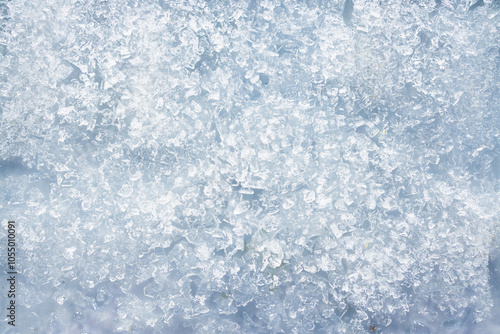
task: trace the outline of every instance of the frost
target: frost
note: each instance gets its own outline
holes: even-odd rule
[[[0,206],[3,227],[10,218],[19,222],[20,312],[19,332],[76,333],[122,332],[151,333],[312,333],[383,333],[498,333],[500,265],[499,234],[500,148],[498,20],[500,7],[497,1],[240,1],[53,1],[37,0],[0,3]]]

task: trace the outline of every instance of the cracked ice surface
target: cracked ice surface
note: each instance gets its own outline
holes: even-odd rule
[[[17,329],[20,333],[243,333],[498,333],[500,305],[499,198],[500,183],[499,48],[500,4],[496,1],[305,1],[129,1],[21,0],[1,3],[0,66],[0,184],[2,229],[9,218],[19,222],[19,317]],[[16,334],[1,323],[3,332]]]

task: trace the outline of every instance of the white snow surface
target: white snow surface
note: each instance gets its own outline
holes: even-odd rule
[[[500,2],[457,0],[320,1],[256,0],[248,1],[18,0],[0,2],[0,193],[1,245],[7,242],[7,220],[16,220],[18,244],[17,327],[8,326],[1,313],[0,333],[493,333],[500,333],[500,200]],[[0,307],[5,311],[8,300],[2,297]],[[6,263],[6,251],[0,257]]]

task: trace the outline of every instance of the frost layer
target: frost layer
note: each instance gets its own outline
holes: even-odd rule
[[[314,1],[302,2],[280,1],[51,1],[23,0],[3,3],[0,55],[0,186],[2,219],[17,219],[20,242],[20,331],[50,333],[244,333],[365,333],[374,331],[424,333],[495,332],[500,301],[498,238],[500,157],[499,126],[499,2],[443,1]]]

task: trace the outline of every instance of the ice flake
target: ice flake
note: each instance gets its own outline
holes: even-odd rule
[[[243,201],[239,203],[238,204],[235,208],[233,212],[235,215],[239,215],[244,213],[248,211],[250,207],[250,203],[247,201]]]

